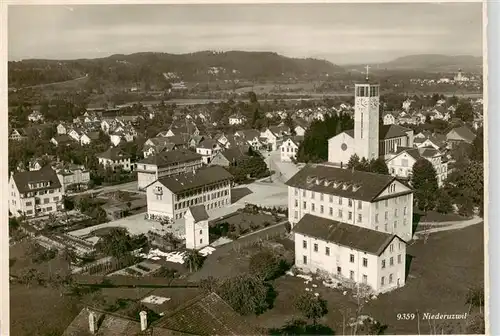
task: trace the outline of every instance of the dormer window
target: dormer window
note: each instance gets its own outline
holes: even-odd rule
[[[342,185],[342,190],[347,190],[349,187],[351,185],[346,183]]]
[[[323,180],[319,178],[316,179],[316,184],[319,185],[321,184]]]
[[[352,186],[353,192],[355,192],[360,189],[360,186],[355,184]]]
[[[328,187],[328,186],[333,182],[325,179],[324,182],[324,186]]]
[[[340,184],[339,182],[335,181],[333,183],[333,188],[338,188]]]

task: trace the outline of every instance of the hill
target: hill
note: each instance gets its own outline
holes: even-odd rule
[[[166,81],[171,81],[165,77],[175,80],[191,81],[222,80],[257,80],[295,78],[312,78],[327,74],[342,73],[345,69],[324,60],[290,58],[271,52],[252,52],[234,51],[224,52],[202,51],[188,54],[176,54],[145,52],[123,55],[118,54],[103,58],[93,59],[82,59],[65,61],[43,60],[28,60],[17,62],[9,62],[9,86],[14,85],[20,86],[27,85],[44,84],[48,76],[29,77],[35,64],[39,72],[46,68],[59,67],[65,69],[64,73],[79,74],[88,74],[93,78],[105,81],[120,83],[140,83],[161,84]],[[37,83],[38,78],[42,81]]]

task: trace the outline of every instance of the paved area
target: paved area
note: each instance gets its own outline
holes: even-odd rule
[[[275,171],[277,175],[282,182],[285,182],[298,172],[300,168],[292,162],[281,162],[280,154],[281,156],[280,150],[276,150],[267,154],[265,158],[266,164],[268,165],[269,169]]]

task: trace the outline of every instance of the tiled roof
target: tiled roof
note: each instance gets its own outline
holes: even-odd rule
[[[251,140],[255,138],[256,137],[260,137],[260,133],[258,130],[254,129],[247,129],[245,130],[241,130],[236,132],[235,135],[242,137],[247,140]]]
[[[226,158],[228,161],[232,162],[248,157],[248,146],[237,146],[226,149],[219,154]]]
[[[328,219],[309,214],[305,214],[302,218],[294,227],[292,231],[311,237],[316,238],[360,251],[379,256],[397,236],[392,234],[377,231]]]
[[[73,141],[73,139],[66,134],[60,134],[62,135],[55,136],[53,139],[58,143],[64,143]]]
[[[448,134],[454,131],[462,138],[466,141],[471,142],[475,139],[476,136],[475,135],[469,128],[465,126],[460,126],[462,127],[455,128],[451,130]]]
[[[286,185],[297,188],[343,197],[356,199],[370,202],[376,198],[390,183],[397,179],[393,176],[353,170],[351,169],[345,169],[323,165],[315,165],[309,164],[304,167],[285,183]]]
[[[102,153],[96,155],[99,158],[109,159],[114,161],[117,160],[121,160],[130,158],[130,155],[126,153],[122,150],[118,148],[109,148],[108,150]]]
[[[201,336],[224,335],[264,335],[252,327],[223,300],[216,293],[211,293],[200,299],[193,300],[172,314],[158,321],[157,325],[161,327]]]
[[[199,148],[210,149],[214,149],[216,146],[217,148],[218,143],[216,140],[210,139],[204,139],[204,140],[200,142],[197,146]]]
[[[204,205],[200,204],[200,205],[191,206],[189,209],[196,223],[200,221],[201,221],[205,220],[209,218],[208,213],[207,213]]]
[[[157,180],[172,192],[176,194],[191,189],[197,188],[205,185],[224,181],[232,179],[233,177],[229,172],[222,167],[218,166],[211,166],[198,169],[193,173],[187,173],[179,175],[165,177]]]
[[[352,130],[347,130],[343,132],[345,133],[351,137],[354,138],[354,129],[350,129]]]
[[[20,193],[32,192],[35,191],[52,189],[57,188],[61,188],[61,185],[56,173],[56,172],[48,165],[36,171],[27,171],[15,173],[13,176],[13,179]],[[41,187],[33,189],[28,186],[29,183],[36,183],[39,182],[50,182],[50,187]]]
[[[188,150],[174,150],[172,151],[162,152],[142,160],[137,164],[151,164],[159,166],[157,167],[162,167],[169,166],[173,164],[188,162],[188,161],[201,160],[201,155],[195,153]]]
[[[410,129],[397,125],[381,125],[379,128],[379,139],[389,139],[397,137],[407,136],[407,131],[410,131]]]

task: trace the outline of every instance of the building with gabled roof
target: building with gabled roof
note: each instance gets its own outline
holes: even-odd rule
[[[10,194],[9,201],[9,210],[12,215],[18,217],[23,215],[29,217],[45,215],[56,212],[63,209],[63,205],[61,201],[64,194],[61,184],[55,171],[49,164],[38,170],[11,173],[9,181],[9,190]]]
[[[196,153],[202,155],[203,161],[205,164],[209,164],[213,157],[222,149],[218,142],[219,141],[217,141],[213,139],[203,139],[196,147]]]
[[[117,168],[121,168],[123,170],[127,171],[131,171],[134,169],[133,165],[130,160],[131,156],[119,148],[111,147],[106,151],[102,153],[96,155],[99,161],[99,163],[105,167],[109,167],[114,170]]]
[[[204,247],[209,245],[209,226],[208,222],[209,216],[204,205],[202,204],[189,207],[183,218],[185,222],[185,232],[186,248],[189,249],[199,250]]]
[[[236,165],[243,160],[249,157],[248,153],[249,149],[249,146],[235,146],[237,147],[232,147],[218,152],[213,158],[208,165],[216,165],[226,167],[232,166]]]
[[[224,207],[228,206],[231,202],[231,187],[233,176],[226,170],[222,167],[218,166],[202,167],[195,171],[178,175],[163,177],[152,183],[146,187],[147,200],[148,206],[148,214],[149,218],[167,218],[176,220],[182,218],[189,207],[201,204],[205,206],[207,210]]]
[[[464,143],[471,144],[474,140],[476,136],[467,126],[462,126],[453,129],[449,132],[446,135],[446,139],[450,144],[452,146],[456,145],[460,143]]]
[[[148,185],[163,177],[181,174],[194,171],[203,166],[202,156],[191,151],[182,149],[163,152],[150,156],[136,163],[136,168],[138,180],[138,188],[141,190],[145,189]]]
[[[287,137],[283,142],[280,147],[280,158],[282,162],[291,162],[296,159],[298,151],[300,144],[304,139],[304,137],[302,136],[293,136],[291,137]]]

